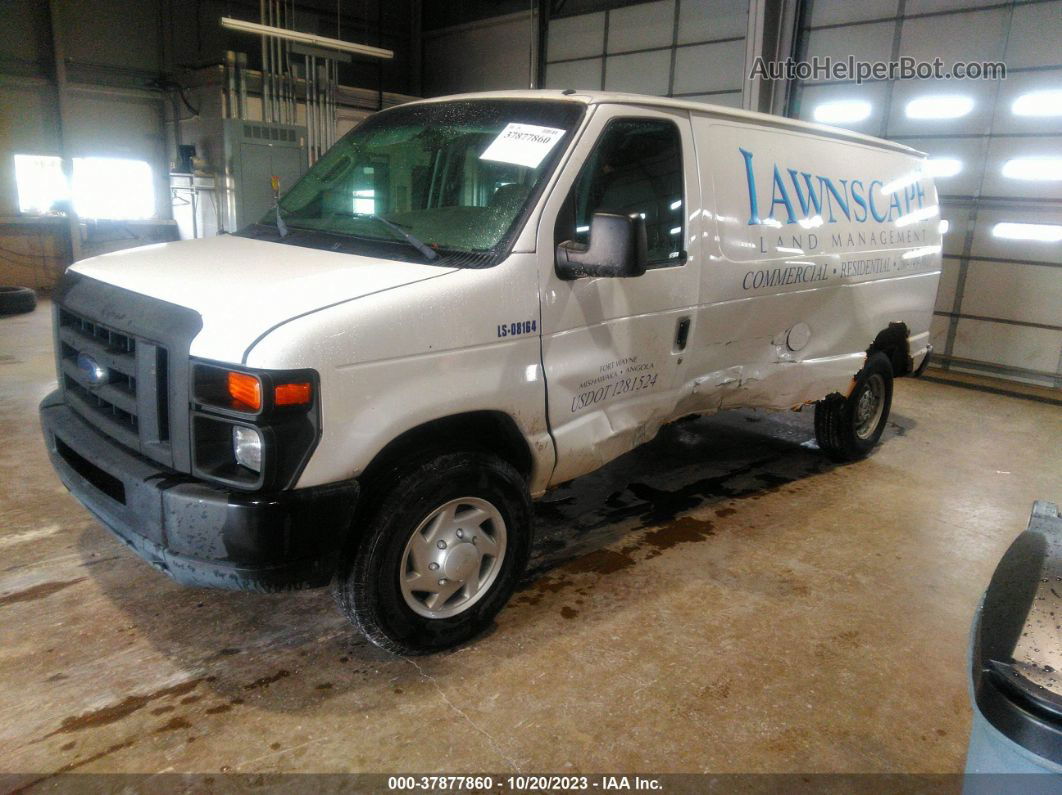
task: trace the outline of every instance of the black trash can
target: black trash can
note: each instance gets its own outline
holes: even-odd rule
[[[1036,501],[1026,530],[1019,535],[1000,561],[975,617],[970,646],[973,716],[964,789],[966,793],[1012,791],[1019,792],[1062,792],[1062,585],[1062,518],[1055,503]]]

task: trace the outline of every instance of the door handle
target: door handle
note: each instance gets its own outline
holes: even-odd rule
[[[680,352],[684,350],[687,344],[690,326],[690,318],[687,316],[679,319],[677,323],[675,341],[675,351]]]

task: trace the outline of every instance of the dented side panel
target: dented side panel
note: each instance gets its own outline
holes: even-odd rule
[[[559,279],[554,268],[554,228],[559,211],[581,169],[611,120],[637,117],[675,123],[683,145],[684,193],[678,211],[700,206],[700,180],[688,113],[617,105],[598,107],[577,144],[571,160],[546,202],[538,235],[539,269],[542,281],[542,345],[551,429],[557,450],[557,465],[551,483],[562,482],[594,469],[652,437],[671,417],[688,380],[685,352],[677,342],[680,323],[691,323],[697,302],[701,247],[696,225],[684,223],[686,261],[654,268],[637,278]]]
[[[895,322],[905,325],[911,368],[916,368],[927,354],[929,329],[940,271],[941,238],[936,189],[913,153],[692,115],[684,142],[687,167],[684,207],[689,260],[685,268],[651,271],[641,278],[560,281],[552,270],[553,222],[577,169],[570,166],[547,201],[539,230],[543,291],[543,345],[549,395],[549,413],[559,458],[552,483],[562,482],[594,469],[653,436],[663,423],[685,415],[740,407],[795,408],[833,393],[847,394],[876,337]],[[629,393],[626,365],[649,363],[662,376],[653,390]],[[602,105],[594,119],[599,128],[610,117],[632,115],[633,108]],[[677,319],[689,318],[688,344],[681,352],[673,344]],[[596,136],[584,136],[572,162],[585,159]],[[655,116],[656,111],[640,108],[637,115]]]
[[[780,409],[797,406],[835,392],[846,394],[874,339],[893,322],[906,325],[911,362],[916,368],[927,353],[929,329],[940,271],[941,236],[935,186],[916,157],[859,143],[827,140],[813,135],[718,122],[694,114],[693,127],[698,145],[712,154],[701,161],[706,209],[702,216],[707,249],[690,368],[694,373],[692,394],[682,410],[699,411],[748,406]]]

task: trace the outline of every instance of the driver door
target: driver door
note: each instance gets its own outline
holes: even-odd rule
[[[548,412],[557,452],[557,464],[550,484],[564,482],[594,469],[656,435],[660,426],[673,418],[686,379],[682,353],[692,336],[698,292],[696,268],[700,244],[690,222],[698,217],[688,208],[700,208],[700,190],[689,115],[683,112],[604,105],[596,109],[544,208],[537,247],[540,253],[543,365],[546,377]],[[570,240],[587,245],[592,214],[601,210],[645,217],[650,264],[642,277],[560,279],[554,267],[556,244]]]

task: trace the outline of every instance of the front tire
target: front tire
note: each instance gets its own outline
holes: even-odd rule
[[[869,356],[862,370],[856,375],[854,387],[847,398],[834,394],[815,404],[815,434],[820,449],[836,461],[854,461],[864,458],[879,441],[888,420],[893,392],[893,374],[890,360],[884,353],[876,352]]]
[[[531,546],[531,505],[525,481],[510,464],[490,454],[469,452],[437,455],[401,470],[376,494],[357,542],[333,585],[339,608],[370,641],[389,651],[401,654],[425,654],[453,647],[482,632],[507,602],[527,564]]]

